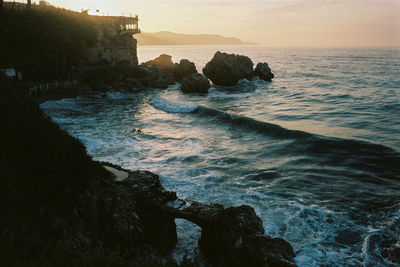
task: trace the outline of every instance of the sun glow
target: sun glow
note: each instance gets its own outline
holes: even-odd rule
[[[119,0],[115,1],[75,0],[57,0],[51,1],[53,5],[79,11],[83,9],[89,9],[89,14],[107,15],[124,15],[128,16],[138,14],[141,22],[139,27],[145,32],[171,31],[182,33],[207,33],[238,37],[245,41],[272,46],[400,46],[400,2],[396,0],[290,0],[278,1],[274,0],[260,1],[256,0],[248,1],[234,0],[230,1],[224,0],[188,0],[164,1],[158,0],[136,1]]]

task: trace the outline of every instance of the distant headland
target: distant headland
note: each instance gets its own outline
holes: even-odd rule
[[[158,45],[255,45],[255,43],[245,42],[237,38],[233,37],[225,37],[220,35],[210,34],[187,34],[177,33],[166,31],[154,32],[156,33],[143,32],[139,34],[135,35],[139,46]]]

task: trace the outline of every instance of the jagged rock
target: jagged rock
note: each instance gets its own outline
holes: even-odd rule
[[[164,79],[168,84],[173,84],[177,81],[181,81],[185,76],[190,75],[197,72],[196,68],[194,63],[186,59],[182,59],[179,64],[172,62],[172,57],[165,54],[163,54],[156,58],[157,59],[152,60],[142,63],[142,65],[149,66],[156,66],[159,71]]]
[[[268,65],[268,63],[258,63],[254,71],[254,75],[259,77],[259,78],[264,80],[267,81],[272,82],[270,81],[274,78],[274,74],[271,71],[271,70]]]
[[[203,75],[198,73],[195,73],[188,76],[186,76],[182,79],[182,83],[181,87],[182,91],[187,92],[194,92],[207,93],[209,88],[210,88],[210,83],[208,79]]]
[[[137,203],[138,203],[139,209],[138,213],[142,220],[145,234],[146,234],[146,241],[154,247],[165,252],[173,249],[177,242],[177,235],[176,230],[175,217],[163,209],[164,204],[177,198],[175,192],[165,191],[161,184],[158,176],[152,173],[145,171],[135,171],[129,173],[129,177],[121,183],[129,186],[132,191],[132,195]]]
[[[156,66],[149,66],[137,65],[139,66],[134,66],[123,68],[119,68],[117,71],[124,75],[125,77],[129,78],[133,78],[140,82],[143,86],[147,87],[156,88],[167,88],[168,84],[158,70]]]
[[[161,240],[172,246],[176,240],[176,232],[171,230],[174,226],[173,222],[176,217],[186,219],[202,227],[202,234],[199,245],[204,254],[211,263],[216,266],[295,266],[293,249],[289,243],[279,238],[272,238],[264,236],[264,230],[261,220],[250,206],[244,206],[225,208],[217,204],[206,204],[185,201],[177,198],[176,193],[167,191],[162,186],[157,175],[147,172],[138,171],[129,173],[129,178],[121,182],[131,187],[136,202],[145,209],[145,213],[150,212],[149,215],[153,220],[155,228],[155,238],[159,235],[164,235],[165,240]],[[162,213],[162,218],[157,217]]]
[[[161,68],[158,68],[159,72],[169,85],[174,84],[177,80],[178,82],[180,75],[181,77],[180,71],[179,64],[175,63],[176,64],[167,65]]]
[[[180,73],[180,77],[181,76],[179,81],[183,79],[185,77],[192,74],[197,73],[197,69],[196,68],[195,63],[192,62],[186,59],[182,59],[179,64]]]
[[[166,66],[173,65],[172,58],[170,55],[162,54],[160,56],[153,60],[145,61],[147,62],[142,63],[142,65],[151,66],[155,66],[159,69],[160,69]]]
[[[264,236],[264,229],[262,225],[262,220],[258,217],[250,206],[244,205],[237,207],[232,207],[224,209],[223,206],[215,204],[207,205],[195,202],[189,204],[180,199],[179,205],[168,205],[172,208],[176,208],[173,212],[176,217],[187,219],[199,225],[202,229],[202,234],[199,243],[200,248],[204,254],[214,266],[295,266],[294,259],[294,253],[290,244],[284,240],[279,238],[272,238]]]
[[[167,88],[168,84],[155,66],[132,65],[134,66],[97,67],[91,68],[82,73],[82,81],[95,91],[108,90],[109,86],[116,88],[130,91],[134,87],[141,88],[145,87],[158,88]]]
[[[253,76],[253,62],[247,56],[222,53],[219,51],[215,53],[215,54],[212,60],[206,64],[203,70],[204,75],[210,79],[213,83],[217,85],[228,86],[232,86],[236,84],[239,80],[245,78],[250,80]]]
[[[95,42],[93,46],[88,49],[88,55],[87,59],[91,65],[102,65],[106,63],[112,66],[121,65],[138,65],[137,50],[137,41],[132,35],[120,34],[117,27],[116,28],[111,20],[107,19],[108,20],[97,24],[97,42]]]
[[[138,80],[134,78],[128,77],[126,78],[126,82],[127,86],[132,90],[130,91],[137,91],[144,90],[145,88],[142,83]]]

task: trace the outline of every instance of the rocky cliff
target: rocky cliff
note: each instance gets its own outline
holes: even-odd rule
[[[23,4],[13,5],[9,3],[0,10],[0,68],[14,68],[23,73],[24,80],[39,81],[45,81],[59,79],[74,79],[80,70],[95,65],[137,64],[136,40],[128,33],[121,32],[121,17],[112,17],[90,16],[76,12],[49,6],[32,6],[28,8]]]
[[[121,32],[120,17],[99,17],[93,16],[90,18],[94,21],[97,35],[95,45],[89,49],[89,55],[88,60],[90,65],[103,65],[105,64],[114,66],[117,65],[138,65],[137,50],[137,42],[132,33],[126,32]]]
[[[202,235],[199,244],[208,261],[218,266],[294,266],[294,254],[290,244],[283,240],[265,236],[261,220],[250,206],[245,206],[225,208],[217,204],[205,204],[179,199],[174,192],[164,190],[157,175],[144,171],[128,171],[116,166],[93,161],[87,154],[83,145],[76,139],[70,136],[49,119],[31,99],[13,90],[4,90],[0,97],[1,148],[0,157],[0,266],[156,266],[151,255],[165,255],[173,249],[177,242],[175,218],[182,218],[192,221],[202,227]]]

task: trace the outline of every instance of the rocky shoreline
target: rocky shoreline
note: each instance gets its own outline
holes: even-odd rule
[[[18,202],[17,208],[21,210],[29,209],[30,213],[23,215],[13,213],[15,206],[3,205],[0,210],[5,216],[0,222],[0,248],[11,253],[0,255],[0,264],[15,263],[15,254],[24,263],[33,262],[41,265],[37,258],[50,244],[63,257],[69,254],[63,249],[84,251],[88,254],[101,248],[112,252],[98,257],[103,261],[113,260],[115,252],[131,265],[149,265],[149,260],[145,255],[155,254],[166,255],[178,244],[175,219],[180,218],[191,221],[202,228],[199,247],[207,262],[213,266],[295,266],[293,249],[289,243],[282,239],[265,236],[262,220],[257,216],[253,208],[246,205],[226,208],[218,204],[206,204],[178,198],[175,192],[165,191],[157,175],[146,171],[130,171],[109,163],[94,162],[87,156],[83,145],[63,131],[49,119],[31,99],[13,90],[8,90],[8,94],[2,94],[3,110],[2,123],[7,131],[1,134],[29,157],[47,159],[29,163],[34,174],[37,191],[30,192],[33,203],[25,195],[6,195],[15,190],[14,180],[20,180],[20,186],[31,186],[30,174],[6,170],[25,158],[14,151],[3,150],[3,155],[10,163],[3,166],[8,174],[3,183],[10,186],[10,192],[4,187],[4,201]],[[83,74],[85,85],[76,90],[52,91],[36,96],[38,102],[112,90],[131,92],[149,87],[164,88],[176,82],[181,82],[183,92],[206,92],[211,85],[206,77],[198,73],[194,64],[186,59],[174,64],[169,55],[162,55],[156,59],[137,66],[94,68]],[[215,84],[220,84],[220,77],[208,73],[213,68],[225,68],[223,79],[232,81],[251,77],[266,75],[271,78],[270,70],[267,65],[253,71],[251,60],[243,56],[223,54],[218,52],[203,71]],[[54,145],[41,149],[41,143],[49,136],[54,139]],[[24,132],[24,138],[32,133],[33,137],[23,144],[15,131]],[[51,192],[57,200],[49,202],[47,194]],[[237,63],[242,60],[248,63],[247,69]],[[49,257],[45,263],[52,265],[56,260]],[[67,176],[58,181],[64,174],[57,172],[64,168]],[[7,113],[13,114],[14,121],[7,120]],[[52,166],[43,165],[46,160],[54,161]],[[85,256],[79,261],[92,261]],[[71,149],[69,142],[77,143]],[[32,250],[35,242],[37,246],[36,252]],[[127,259],[119,253],[127,253]],[[99,85],[101,90],[92,90]],[[66,150],[68,154],[56,152]],[[53,131],[63,133],[54,135]],[[25,107],[18,111],[18,106]]]
[[[218,51],[207,65],[202,69],[203,74],[198,72],[194,63],[186,59],[182,59],[179,63],[174,63],[171,56],[163,54],[153,60],[144,62],[140,65],[100,66],[88,68],[79,75],[78,85],[72,88],[64,89],[52,89],[33,94],[40,104],[48,100],[58,100],[64,98],[74,97],[96,93],[103,93],[116,91],[121,92],[136,92],[144,90],[147,88],[155,88],[166,89],[170,85],[177,83],[181,83],[180,89],[186,93],[207,93],[212,84],[219,86],[234,86],[240,79],[250,79],[257,77],[270,83],[274,77],[267,63],[258,63],[253,71],[253,62],[247,56],[222,53]]]
[[[177,242],[176,226],[174,221],[177,217],[189,220],[202,228],[202,234],[198,245],[208,261],[214,266],[295,266],[293,249],[289,243],[282,239],[265,237],[261,219],[257,216],[252,207],[245,205],[226,208],[218,204],[204,204],[193,201],[188,201],[178,198],[175,192],[166,191],[162,186],[158,176],[152,173],[144,171],[128,171],[116,166],[105,163],[107,166],[126,173],[128,177],[118,182],[114,185],[131,194],[130,199],[134,199],[139,208],[138,217],[144,221],[157,221],[158,224],[144,225],[144,234],[148,235],[146,239],[157,245],[163,252],[173,249]]]

